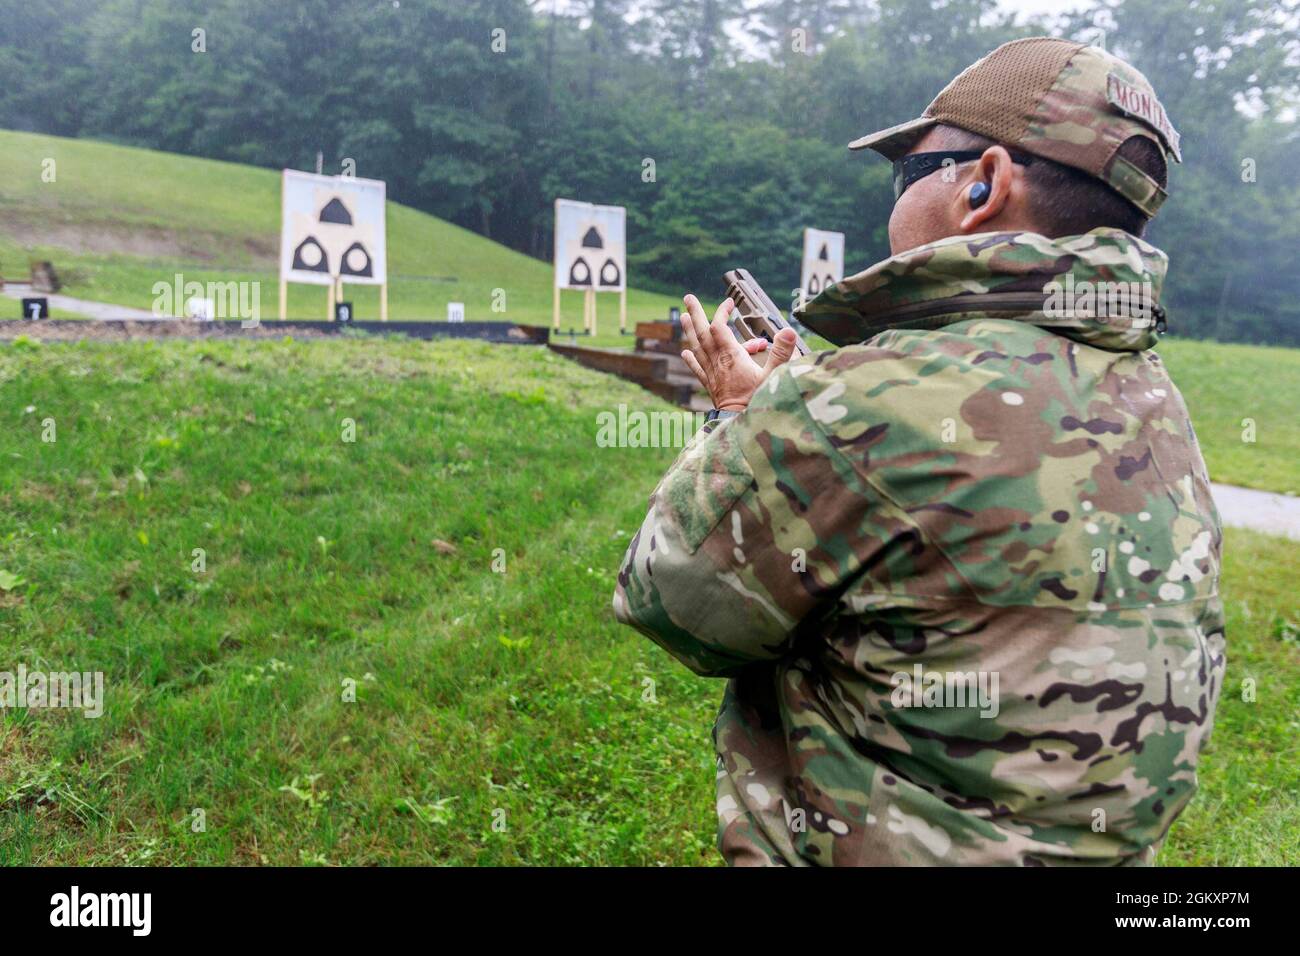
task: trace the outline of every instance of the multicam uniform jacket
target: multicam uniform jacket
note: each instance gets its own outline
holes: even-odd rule
[[[1014,232],[951,238],[892,258],[823,292],[803,313],[805,323],[835,343],[863,342],[797,359],[767,379],[743,414],[697,436],[657,486],[619,574],[614,611],[697,673],[731,678],[715,729],[720,850],[732,864],[1147,864],[1195,790],[1197,757],[1208,739],[1225,666],[1222,606],[1218,594],[1221,530],[1187,409],[1152,347],[1166,256],[1123,231],[1096,230],[1064,240]]]

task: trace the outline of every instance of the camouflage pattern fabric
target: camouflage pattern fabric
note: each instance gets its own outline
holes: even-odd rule
[[[1081,166],[1131,200],[1148,218],[1154,217],[1167,197],[1166,190],[1134,164],[1114,152],[1128,137],[1139,134],[1150,139],[1181,163],[1180,138],[1145,76],[1126,62],[1099,48],[1088,46],[1079,51],[1064,68],[1049,91],[1040,100],[1018,145],[1034,153],[1070,165]]]
[[[647,518],[628,549],[614,597],[614,612],[699,674],[731,678],[714,730],[720,850],[731,864],[1149,864],[1172,822],[1195,791],[1197,757],[1208,738],[1224,671],[1223,611],[1218,595],[1220,528],[1187,410],[1155,353],[1149,317],[971,312],[972,298],[1045,278],[1149,275],[1157,292],[1164,256],[1125,233],[1099,231],[1054,242],[1029,233],[956,237],[883,263],[824,292],[808,309],[846,327],[854,314],[869,342],[801,357],[769,378],[742,415],[701,432],[655,488]],[[958,300],[963,309],[916,329],[880,329],[915,303]]]

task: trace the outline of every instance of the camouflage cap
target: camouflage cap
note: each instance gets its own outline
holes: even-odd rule
[[[850,149],[872,148],[892,161],[905,153],[926,130],[938,124],[954,126],[1080,170],[1098,178],[1132,202],[1150,219],[1168,195],[1162,185],[1117,152],[1122,144],[1135,135],[1149,139],[1177,162],[1181,162],[1179,137],[1145,76],[1126,62],[1097,47],[1056,38],[1036,37],[1007,42],[969,67],[941,91],[918,118],[860,138],[848,144]]]

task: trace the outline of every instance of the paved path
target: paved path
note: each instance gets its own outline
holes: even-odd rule
[[[39,293],[31,291],[25,286],[10,287],[9,283],[1,292],[9,298],[19,300],[25,297],[44,297],[48,299],[50,308],[76,313],[93,319],[115,319],[154,320],[159,318],[148,311],[111,304],[80,299],[60,294]]]
[[[1230,526],[1246,528],[1270,534],[1280,535],[1300,540],[1300,497],[1212,483],[1212,492],[1223,523]]]

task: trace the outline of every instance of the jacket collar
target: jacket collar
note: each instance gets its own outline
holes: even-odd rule
[[[806,326],[838,346],[862,342],[888,329],[933,329],[979,316],[1024,321],[1103,349],[1131,352],[1152,347],[1164,327],[1165,313],[1159,302],[1167,266],[1167,256],[1155,247],[1119,229],[1099,228],[1082,235],[1052,239],[1030,232],[988,233],[947,238],[886,259],[829,287],[805,305],[797,317]]]

